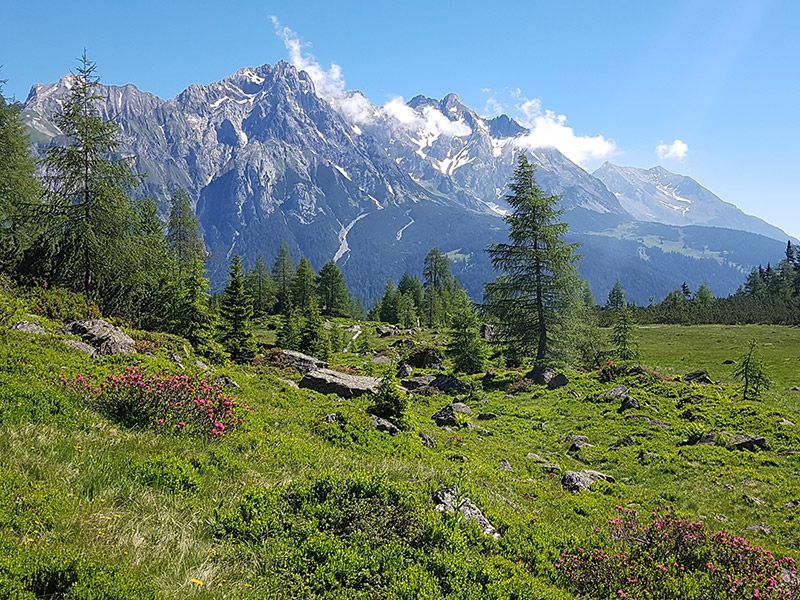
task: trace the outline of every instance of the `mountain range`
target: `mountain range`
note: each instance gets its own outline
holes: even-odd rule
[[[685,281],[693,288],[706,281],[718,295],[736,290],[751,266],[779,261],[789,235],[725,202],[693,180],[658,167],[647,170],[605,164],[591,174],[553,148],[532,145],[530,131],[508,116],[482,117],[451,93],[440,100],[420,96],[378,107],[357,91],[327,99],[319,94],[309,74],[284,62],[241,70],[208,86],[192,85],[172,99],[164,100],[131,85],[102,87],[102,115],[120,124],[121,152],[133,156],[144,183],[135,193],[156,198],[164,214],[175,189],[185,188],[194,202],[211,255],[208,266],[215,290],[224,284],[230,259],[237,252],[249,266],[261,254],[270,261],[285,240],[296,258],[307,256],[316,269],[329,259],[338,262],[356,296],[368,303],[380,295],[388,279],[396,279],[405,271],[420,272],[424,255],[435,245],[449,254],[456,274],[476,300],[481,298],[482,284],[494,276],[484,249],[490,243],[506,239],[504,192],[520,152],[526,152],[537,167],[537,181],[547,193],[559,195],[572,240],[581,243],[580,273],[590,282],[598,298],[603,299],[617,278],[637,304],[659,298]],[[51,118],[63,103],[74,80],[69,74],[55,83],[34,85],[24,105],[24,115],[37,151],[65,140]]]

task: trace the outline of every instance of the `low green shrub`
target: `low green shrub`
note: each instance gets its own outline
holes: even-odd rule
[[[133,574],[123,569],[95,560],[90,560],[70,551],[34,546],[16,546],[0,541],[0,597],[18,600],[60,599],[65,600],[155,600],[159,597],[156,592]]]
[[[134,478],[145,485],[182,495],[193,495],[201,485],[201,478],[196,467],[192,464],[178,457],[168,454],[161,454],[155,457],[143,461],[134,467]]]
[[[64,322],[83,319],[92,319],[101,318],[101,312],[97,305],[87,300],[83,294],[60,288],[52,288],[37,287],[27,290],[25,295],[31,311],[35,314],[43,316],[56,321]]]

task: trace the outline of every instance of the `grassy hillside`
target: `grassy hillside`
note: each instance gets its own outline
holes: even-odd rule
[[[201,374],[179,339],[133,332],[143,354],[93,359],[65,347],[61,335],[9,332],[0,339],[0,598],[315,598],[570,598],[580,589],[556,567],[562,554],[597,544],[620,506],[643,514],[669,504],[681,516],[705,521],[708,532],[724,529],[742,535],[780,554],[800,556],[800,526],[797,515],[800,432],[800,409],[788,387],[796,384],[800,331],[783,328],[652,327],[642,330],[643,362],[661,371],[680,374],[702,367],[726,382],[731,379],[724,358],[738,358],[750,336],[762,341],[768,366],[779,384],[760,402],[741,402],[732,387],[688,384],[641,369],[623,373],[614,382],[600,383],[598,373],[567,372],[571,383],[557,390],[518,384],[524,372],[495,368],[495,378],[467,377],[472,389],[458,398],[474,410],[449,431],[435,425],[430,416],[453,400],[443,395],[410,395],[405,431],[394,437],[374,429],[367,414],[372,398],[344,400],[295,387],[301,374],[269,365],[215,367],[208,380],[227,374],[241,387],[225,391],[249,405],[245,426],[218,438],[184,432],[127,426],[61,380],[99,381],[132,365],[154,372]],[[431,493],[451,485],[473,500],[502,535],[497,541],[472,523],[434,510]],[[770,450],[752,452],[729,449],[723,444],[683,445],[714,429],[765,436]],[[615,477],[616,483],[599,482],[589,491],[573,495],[560,485],[565,470],[594,469]],[[333,366],[380,374],[374,353],[335,355]],[[619,402],[601,396],[619,383],[627,386],[642,408],[619,414]],[[372,339],[372,349],[397,363],[405,349],[388,346],[398,338]],[[570,453],[566,435],[586,435],[591,446]],[[561,472],[549,473],[530,452],[560,466]],[[415,337],[441,343],[442,333],[424,332]],[[187,368],[183,372],[168,356],[178,352]],[[436,440],[436,449],[422,444],[420,431]],[[693,597],[690,587],[663,597]],[[493,413],[497,418],[478,421],[477,413]],[[44,322],[52,333],[59,324]]]

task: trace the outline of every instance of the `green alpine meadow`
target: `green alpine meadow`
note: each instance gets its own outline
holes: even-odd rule
[[[321,67],[297,34],[272,16],[272,26],[292,61],[243,69],[216,84],[192,84],[172,100],[102,81],[87,49],[58,84],[36,84],[25,102],[0,92],[0,600],[334,599],[447,600],[786,600],[800,597],[800,242],[782,230],[725,202],[692,179],[663,169],[589,165],[622,153],[615,140],[576,134],[562,115],[506,86],[520,121],[501,113],[500,88],[485,88],[490,101],[479,115],[450,93],[444,99],[391,97],[381,106],[346,88],[340,66]],[[683,162],[690,146],[678,138],[655,146],[661,161]],[[117,54],[102,54],[112,69],[134,41],[120,36]],[[164,41],[140,32],[143,57]],[[487,15],[470,39],[477,45],[492,27]],[[206,21],[208,7],[191,5],[194,26]],[[220,55],[239,60],[232,32]],[[234,6],[220,21],[250,13]],[[211,59],[198,47],[197,64]]]

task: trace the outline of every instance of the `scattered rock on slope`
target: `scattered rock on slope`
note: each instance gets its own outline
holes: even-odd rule
[[[710,385],[715,383],[710,377],[707,371],[703,370],[698,370],[687,374],[683,378],[685,382],[690,383],[697,383],[701,385]]]
[[[37,323],[31,321],[27,321],[23,320],[13,324],[11,327],[12,330],[21,331],[34,334],[45,334],[47,333],[44,327]]]
[[[444,357],[440,350],[428,347],[418,350],[410,355],[405,362],[413,367],[419,368],[439,370],[443,369],[444,365]]]
[[[305,374],[318,369],[325,369],[328,367],[328,363],[303,353],[291,350],[283,350],[282,352],[283,356],[290,366],[300,372]]]
[[[479,525],[484,534],[489,535],[496,539],[501,537],[499,532],[483,514],[481,510],[468,498],[464,498],[459,501],[457,491],[453,488],[442,488],[432,495],[436,510],[442,512],[455,512],[457,509],[463,515],[466,520],[473,520]]]
[[[325,394],[336,394],[345,398],[353,398],[364,394],[376,392],[380,381],[373,377],[350,375],[326,368],[322,368],[306,373],[300,382],[300,387],[310,389]]]
[[[590,489],[595,482],[602,480],[607,481],[611,483],[615,483],[615,479],[611,476],[602,473],[597,471],[588,470],[582,471],[567,471],[562,478],[562,486],[567,490],[573,493],[578,493]]]
[[[386,419],[373,414],[369,415],[372,420],[373,427],[379,431],[381,431],[390,435],[395,436],[400,433],[400,429],[394,424]]]
[[[135,353],[135,344],[133,339],[121,329],[101,319],[68,322],[62,329],[63,333],[78,335],[87,343],[94,347],[98,355],[130,354]]]
[[[64,345],[78,351],[89,355],[90,357],[95,358],[98,356],[97,352],[94,347],[84,342],[78,340],[70,339],[66,339],[62,341]]]

